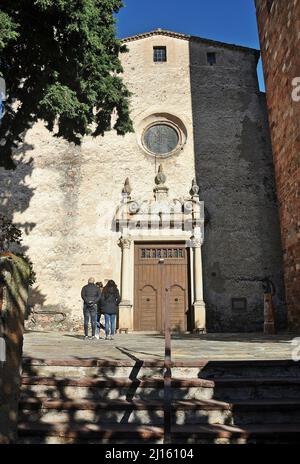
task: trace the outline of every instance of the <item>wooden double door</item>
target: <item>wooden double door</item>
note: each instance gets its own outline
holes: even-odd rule
[[[183,332],[187,330],[187,317],[189,308],[188,287],[188,258],[187,249],[184,244],[178,244],[174,243],[166,244],[143,244],[135,244],[135,266],[134,326],[134,330],[139,331],[164,331],[165,310],[167,302],[167,293],[166,288],[169,288],[169,303],[171,327],[173,331]]]

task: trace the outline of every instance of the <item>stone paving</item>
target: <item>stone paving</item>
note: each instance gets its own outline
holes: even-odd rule
[[[85,341],[81,335],[69,333],[27,331],[24,337],[24,343],[23,356],[47,359],[80,358],[94,358],[123,360],[127,359],[138,360],[161,360],[164,356],[164,339],[163,335],[134,333],[128,334],[118,334],[113,341],[107,341],[103,339]],[[185,335],[172,337],[172,360],[201,360],[205,359],[214,360],[267,360],[292,359],[292,352],[295,347],[291,343],[296,336],[286,334],[271,336],[265,336],[261,334],[209,334],[205,335]]]

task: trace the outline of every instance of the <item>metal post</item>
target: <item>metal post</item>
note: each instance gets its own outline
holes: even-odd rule
[[[275,330],[274,311],[273,307],[272,294],[270,293],[265,293],[264,296],[264,334],[267,335],[271,335],[275,334]]]
[[[172,393],[171,376],[172,378],[171,369],[171,338],[170,315],[170,285],[166,288],[165,311],[165,364],[164,387],[164,444],[171,444],[171,426],[172,404]]]

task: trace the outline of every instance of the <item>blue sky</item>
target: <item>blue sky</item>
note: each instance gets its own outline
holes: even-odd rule
[[[123,0],[125,5],[117,16],[118,37],[121,38],[159,28],[175,31],[221,41],[255,48],[259,48],[259,43],[255,11],[254,0]],[[261,63],[260,61],[258,71],[261,89],[265,90]]]

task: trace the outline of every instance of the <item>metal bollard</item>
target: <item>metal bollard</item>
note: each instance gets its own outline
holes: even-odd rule
[[[265,293],[264,296],[264,334],[268,335],[272,335],[275,334],[274,310],[273,307],[272,294],[270,293]]]

